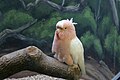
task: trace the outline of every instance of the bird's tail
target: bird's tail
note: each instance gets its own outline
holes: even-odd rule
[[[81,70],[82,74],[82,75],[86,75],[85,65],[84,60],[84,58],[82,59],[79,58],[78,61],[79,59],[78,64]]]

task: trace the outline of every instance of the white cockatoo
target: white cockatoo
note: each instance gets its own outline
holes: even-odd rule
[[[74,24],[77,24],[73,22],[73,18],[70,20],[63,20],[59,21],[56,25],[56,29],[53,42],[52,47],[52,52],[55,53],[54,57],[58,59],[60,62],[64,62],[69,65],[78,64],[80,68],[83,75],[87,74],[86,73],[85,69],[84,56],[84,51],[83,46],[81,42],[76,35],[76,32]]]

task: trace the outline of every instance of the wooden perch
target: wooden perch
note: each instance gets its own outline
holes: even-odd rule
[[[59,62],[59,61],[55,59],[44,54],[41,50],[36,47],[32,46],[25,48],[11,53],[3,56],[0,59],[0,80],[8,77],[11,75],[12,75],[21,71],[28,70],[36,72],[42,74],[44,74],[57,77],[68,79],[75,80],[79,78],[80,76],[81,78],[80,70],[77,65],[69,66]],[[110,80],[112,79],[114,75],[109,69],[106,64],[102,61],[99,62],[99,63],[92,58],[91,57],[86,60],[86,69],[87,75],[83,77],[82,78],[86,80]]]
[[[29,46],[29,47],[19,50],[3,56],[0,59],[0,80],[1,80],[5,78],[9,77],[9,76],[21,71],[26,70],[34,71],[40,73],[52,76],[59,77],[67,79],[75,80],[79,78],[80,76],[80,70],[78,66],[77,65],[69,66],[59,62],[59,61],[44,54],[41,50],[36,47],[32,46]]]

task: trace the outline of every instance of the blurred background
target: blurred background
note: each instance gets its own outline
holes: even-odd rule
[[[56,8],[55,8],[45,1],[48,1],[46,0],[0,0],[0,32],[1,32],[6,29],[16,29],[34,19],[38,19],[38,21],[33,25],[29,28],[23,32],[21,34],[27,37],[43,42],[43,47],[49,49],[43,49],[44,52],[51,52],[51,48],[54,35],[55,27],[56,23],[61,20],[64,19],[69,19],[73,18],[74,23],[75,22],[79,24],[75,25],[78,38],[81,40],[84,46],[85,50],[85,57],[89,56],[97,60],[98,61],[103,60],[113,72],[114,73],[116,73],[120,71],[120,31],[119,27],[120,11],[120,0],[48,0],[62,7],[60,10]],[[13,45],[14,47],[18,44],[20,47],[21,42],[14,39],[9,38],[7,41]],[[76,11],[64,11],[64,7],[74,8],[75,7],[80,8]],[[5,43],[0,46],[0,50],[7,48],[11,48],[9,44],[9,47]]]

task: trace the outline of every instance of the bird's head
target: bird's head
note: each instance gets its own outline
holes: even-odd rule
[[[75,32],[75,27],[74,27],[74,24],[78,24],[73,22],[73,18],[71,18],[71,20],[68,20],[68,19],[67,20],[62,20],[58,22],[58,23],[56,24],[56,30],[58,34],[60,33],[60,34],[64,34],[62,36],[67,36],[68,37],[69,35],[71,35],[70,38],[73,35],[74,36],[76,35],[76,32]],[[61,36],[61,35],[60,36]]]
[[[56,25],[56,29],[60,30],[61,31],[71,30],[75,30],[74,24],[78,24],[73,22],[73,18],[70,19],[72,20],[70,20],[66,19],[68,20],[63,20],[59,21]]]

